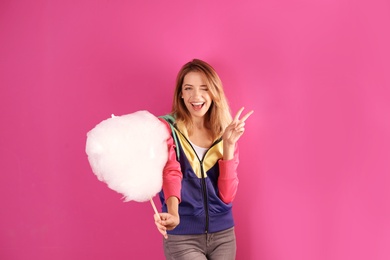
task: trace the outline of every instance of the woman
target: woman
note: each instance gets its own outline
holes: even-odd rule
[[[194,59],[183,66],[179,72],[177,77],[172,110],[171,114],[160,118],[166,123],[172,133],[172,137],[168,141],[169,157],[163,172],[163,189],[160,193],[163,213],[155,214],[155,223],[159,231],[164,237],[164,253],[167,259],[235,259],[236,247],[232,209],[232,202],[236,194],[238,183],[237,173],[238,159],[238,153],[237,142],[243,133],[245,121],[254,111],[248,113],[240,119],[241,114],[244,108],[241,108],[233,119],[223,89],[221,81],[212,66],[202,60]]]

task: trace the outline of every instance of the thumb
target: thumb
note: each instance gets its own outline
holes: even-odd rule
[[[156,221],[160,221],[161,219],[160,215],[156,213],[154,215],[154,220]]]

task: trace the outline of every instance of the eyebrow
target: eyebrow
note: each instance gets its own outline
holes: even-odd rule
[[[192,86],[193,88],[193,85],[191,84],[185,83],[187,84],[182,85],[185,86]],[[209,87],[206,85],[200,85],[200,87]]]

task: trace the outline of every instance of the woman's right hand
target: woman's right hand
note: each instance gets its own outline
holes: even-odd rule
[[[158,230],[164,237],[166,239],[168,238],[167,231],[168,230],[172,230],[180,223],[180,219],[179,215],[174,215],[167,213],[161,213],[157,214],[154,214],[154,218],[156,226]]]

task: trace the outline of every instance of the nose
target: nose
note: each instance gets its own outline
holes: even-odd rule
[[[194,88],[193,95],[195,97],[201,96],[201,92],[199,88]]]

